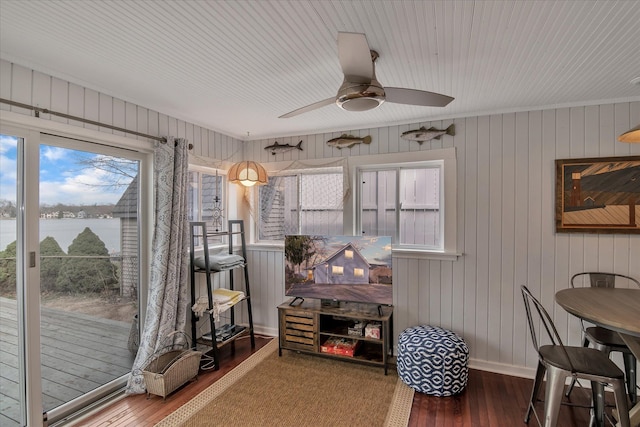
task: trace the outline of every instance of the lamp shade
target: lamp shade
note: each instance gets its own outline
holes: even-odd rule
[[[268,176],[266,170],[259,163],[252,161],[242,161],[232,165],[227,174],[228,180],[233,183],[238,183],[248,187],[255,185],[264,185],[268,183]]]
[[[618,137],[619,142],[632,143],[640,143],[640,125],[639,125],[622,134]]]

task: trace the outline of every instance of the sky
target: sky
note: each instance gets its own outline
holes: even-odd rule
[[[79,163],[79,159],[103,159],[107,156],[52,146],[41,145],[40,152],[40,204],[53,205],[60,203],[71,205],[115,204],[120,198],[126,187],[115,188],[105,187],[104,184],[113,181],[115,175],[107,171],[85,167]],[[15,137],[0,135],[0,199],[16,202],[17,168],[17,141]],[[131,182],[128,178],[126,183]]]

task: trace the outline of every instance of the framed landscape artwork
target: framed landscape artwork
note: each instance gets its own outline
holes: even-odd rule
[[[556,159],[556,231],[560,232],[640,234],[640,156],[569,159]]]

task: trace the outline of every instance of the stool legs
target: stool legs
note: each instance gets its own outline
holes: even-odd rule
[[[565,379],[567,378],[566,371],[552,368],[548,369],[545,398],[544,423],[544,427],[555,427],[557,424],[564,388]]]
[[[591,424],[593,426],[600,427],[604,427],[604,384],[594,381],[591,382],[592,400],[593,407],[592,411]]]
[[[524,422],[528,424],[530,419],[531,414],[534,409],[534,406],[538,398],[539,393],[544,377],[546,370],[545,366],[539,361],[538,364],[535,377],[530,400],[528,408],[525,417]]]
[[[616,405],[618,411],[619,421],[619,426],[624,427],[630,427],[631,423],[629,417],[629,408],[627,402],[627,396],[625,390],[625,382],[621,379],[621,380],[612,382],[611,385],[613,389]]]
[[[632,405],[635,405],[637,402],[637,392],[636,363],[637,361],[635,357],[632,353],[624,352],[623,357],[625,372],[625,376],[628,394]]]

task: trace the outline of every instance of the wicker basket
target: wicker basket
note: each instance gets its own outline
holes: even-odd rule
[[[143,374],[147,391],[147,398],[152,394],[162,396],[164,400],[166,396],[181,386],[191,379],[197,379],[202,352],[191,350],[173,350],[154,357],[143,370]]]

